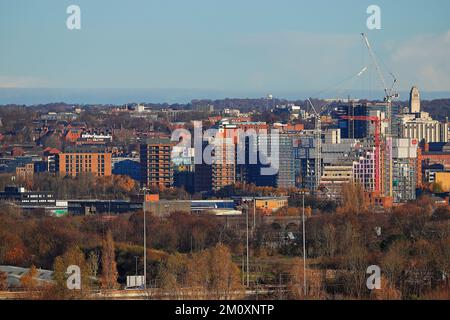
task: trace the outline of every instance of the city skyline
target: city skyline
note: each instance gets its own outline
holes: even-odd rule
[[[0,300],[143,300],[153,313],[159,310],[171,318],[186,317],[235,318],[253,315],[279,319],[293,300],[317,301],[450,300],[450,29],[448,0],[322,0],[170,1],[148,0],[0,0]],[[118,312],[108,306],[117,315],[130,314],[129,308]],[[305,310],[300,301],[293,310]]]
[[[362,31],[368,34],[386,75],[391,70],[399,80],[398,90],[407,92],[412,85],[417,85],[426,96],[444,98],[450,90],[450,81],[447,75],[450,71],[450,27],[446,18],[449,2],[401,1],[376,1],[381,10],[381,30],[367,30],[366,21],[369,16],[366,11],[371,1],[349,1],[335,7],[328,1],[320,1],[315,4],[298,1],[285,1],[276,4],[266,1],[240,3],[232,2],[212,4],[204,1],[166,3],[137,1],[127,7],[118,2],[104,2],[70,1],[29,3],[25,1],[2,2],[0,6],[3,17],[0,22],[3,58],[0,62],[0,103],[25,103],[32,100],[51,102],[60,97],[70,103],[121,103],[135,96],[158,102],[185,102],[192,98],[257,97],[269,93],[290,99],[314,96],[329,88],[328,96],[360,93],[370,98],[382,97],[382,89],[360,35]],[[68,30],[66,26],[66,8],[73,3],[81,8],[81,30]],[[370,70],[358,79],[342,83],[366,65]],[[33,91],[22,88],[46,89]],[[332,88],[339,83],[343,88]]]

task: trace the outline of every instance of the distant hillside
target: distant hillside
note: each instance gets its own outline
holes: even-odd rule
[[[297,100],[277,99],[269,100],[262,98],[256,99],[227,98],[214,100],[208,99],[199,99],[193,100],[189,103],[143,103],[148,107],[155,109],[167,108],[180,109],[197,110],[209,105],[213,105],[215,110],[223,110],[224,108],[239,109],[243,112],[254,110],[262,111],[267,107],[270,109],[277,105],[281,105],[291,103],[310,109],[305,100]],[[422,110],[429,113],[435,120],[444,121],[446,117],[450,117],[450,98],[445,99],[425,100],[421,100]],[[60,103],[38,104],[32,106],[34,112],[47,112],[52,111],[54,112],[69,111],[73,110],[73,104]],[[327,104],[326,100],[313,99],[314,105],[320,109]],[[340,103],[336,102],[327,106],[328,111],[332,111]],[[3,107],[25,107],[22,105],[16,105],[11,104],[7,105],[3,105]],[[398,101],[397,103],[406,107],[409,103],[406,101]],[[108,109],[114,105],[99,106]],[[84,105],[85,108],[90,105]],[[124,106],[119,104],[117,106]]]
[[[429,112],[432,117],[437,120],[444,121],[446,117],[450,117],[450,99],[437,99],[439,100],[426,101],[422,101],[421,105],[424,112]]]

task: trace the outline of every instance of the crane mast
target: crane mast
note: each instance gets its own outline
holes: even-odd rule
[[[377,72],[381,82],[382,82],[383,89],[385,93],[385,100],[386,100],[390,99],[390,95],[389,91],[387,87],[386,81],[384,77],[380,67],[377,60],[367,36],[363,33],[361,34],[368,49],[370,55],[374,63]]]
[[[315,189],[318,190],[320,186],[320,183],[322,171],[322,143],[321,122],[320,115],[316,115],[315,127],[316,127],[315,135],[316,145],[316,149],[315,170]]]
[[[374,64],[379,78],[382,84],[385,96],[384,97],[384,101],[387,103],[386,116],[389,122],[388,129],[388,134],[392,133],[391,132],[391,124],[392,126],[391,119],[392,116],[391,111],[391,105],[393,98],[398,98],[398,94],[393,92],[394,87],[397,82],[396,78],[392,72],[389,72],[393,79],[393,82],[391,87],[389,90],[387,84],[382,72],[375,54],[370,43],[368,38],[365,33],[361,33],[362,38],[363,37],[365,44],[368,49],[370,55]]]
[[[314,189],[317,190],[320,188],[320,183],[322,172],[322,130],[321,115],[320,117],[321,112],[324,107],[328,106],[328,104],[323,107],[318,111],[313,104],[309,97],[307,100],[311,107],[314,113],[315,123],[314,136],[315,144],[315,152],[314,175]],[[357,78],[364,74],[369,68],[365,67],[349,79],[347,80],[351,80]]]
[[[309,98],[307,100],[311,106],[314,112],[315,121],[315,125],[314,134],[316,146],[315,147],[315,172],[314,170],[315,177],[315,181],[314,190],[318,190],[320,186],[321,173],[322,169],[321,165],[322,159],[322,139],[322,134],[321,121],[320,114],[319,114]]]
[[[386,141],[385,146],[391,148],[392,144],[392,139],[391,135],[392,131],[392,102],[393,98],[398,98],[398,94],[393,92],[394,87],[397,82],[396,77],[390,72],[393,79],[393,84],[389,90],[387,84],[377,60],[376,56],[368,39],[365,33],[360,34],[363,38],[366,46],[372,59],[383,87],[384,93],[384,100],[386,103],[386,116],[388,124],[387,127],[386,138],[385,136]],[[387,179],[389,183],[388,188],[388,195],[392,197],[393,175],[392,169],[393,165],[392,160],[392,154],[391,150],[384,150],[389,152],[389,156],[387,157],[388,175]]]

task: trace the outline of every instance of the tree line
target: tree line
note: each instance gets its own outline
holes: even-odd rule
[[[394,208],[392,212],[375,212],[366,207],[363,202],[353,201],[354,207],[344,202],[336,212],[321,212],[309,213],[306,222],[307,296],[303,287],[303,262],[297,259],[303,256],[301,227],[297,225],[280,228],[273,225],[258,225],[250,237],[250,279],[252,288],[272,286],[275,291],[266,297],[309,299],[400,299],[449,298],[450,251],[450,210],[448,206],[435,206],[431,200],[425,197],[414,202]],[[0,264],[48,269],[57,271],[78,258],[90,273],[85,276],[87,283],[99,288],[105,287],[100,278],[105,274],[110,281],[107,287],[115,287],[116,283],[123,286],[127,275],[143,274],[143,212],[110,217],[94,216],[69,216],[60,218],[24,215],[17,208],[1,205],[0,213]],[[177,212],[164,219],[148,214],[146,223],[148,256],[147,271],[149,282],[163,292],[173,292],[185,298],[187,288],[198,288],[194,291],[200,296],[227,298],[242,289],[242,265],[245,255],[245,229],[241,226],[227,226],[221,221],[210,216]],[[370,292],[365,285],[369,265],[379,265],[382,271],[382,290]],[[110,271],[104,273],[103,265],[111,266]],[[88,283],[92,278],[99,278],[98,282]],[[289,232],[294,237],[286,237]],[[136,258],[138,267],[135,271]]]

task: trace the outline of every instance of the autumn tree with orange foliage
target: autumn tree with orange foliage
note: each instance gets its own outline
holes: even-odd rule
[[[8,280],[7,273],[3,272],[0,271],[0,291],[6,291],[8,288]]]
[[[55,258],[53,269],[54,269],[53,279],[55,283],[52,287],[47,289],[45,293],[45,298],[54,299],[74,299],[87,298],[91,287],[91,283],[90,278],[92,275],[86,261],[84,254],[78,246],[74,246],[62,255]],[[68,267],[72,265],[75,265],[79,267],[81,272],[81,290],[68,290],[66,281],[68,276],[66,272]]]
[[[3,263],[18,266],[24,264],[26,260],[26,249],[21,239],[18,235],[14,234],[7,234],[1,239],[5,244],[5,248],[3,258]]]
[[[274,188],[276,187],[262,186],[260,187],[253,184],[245,184],[237,182],[235,184],[227,186],[216,192],[216,196],[227,196],[231,194],[238,196],[238,195],[245,196],[243,195],[250,196],[283,196],[287,195],[291,192],[292,193],[298,192],[298,190],[294,188],[295,189]]]
[[[101,287],[104,289],[114,289],[118,288],[118,284],[117,280],[118,276],[117,267],[115,259],[115,248],[111,230],[108,230],[106,237],[103,241],[102,250],[102,266]]]
[[[324,282],[324,278],[323,271],[319,270],[315,270],[307,267],[305,272],[307,281],[306,282],[306,294],[305,296],[304,278],[304,274],[303,261],[299,258],[295,258],[292,263],[292,266],[290,272],[291,282],[289,287],[292,298],[299,300],[303,300],[310,299],[319,300],[326,299],[327,295],[325,289]]]
[[[427,221],[431,218],[433,210],[428,203],[424,202],[421,206],[414,204],[406,204],[399,207],[395,208],[391,217],[391,225],[397,228],[406,238],[414,240],[419,238],[424,235],[425,228]]]
[[[120,175],[115,175],[112,177],[114,177],[113,181],[115,186],[116,186],[121,190],[125,192],[130,192],[134,190],[136,184],[134,180],[128,176]]]
[[[37,268],[33,265],[32,265],[27,273],[21,277],[20,282],[22,287],[27,291],[34,291],[36,290],[38,286],[38,282],[36,278],[38,274],[38,272]]]
[[[241,289],[240,272],[236,264],[232,260],[231,253],[228,247],[222,244],[219,244],[210,250],[209,249],[211,270],[210,269],[211,281],[211,291],[216,298],[231,299],[235,291],[239,291]]]
[[[168,292],[172,294],[177,298],[181,296],[182,293],[181,288],[186,285],[187,265],[188,261],[186,256],[178,253],[168,256],[165,260],[160,266],[158,271],[157,282],[163,293]]]
[[[194,288],[199,298],[220,299],[231,299],[243,294],[243,288],[241,282],[239,267],[231,260],[231,253],[228,247],[222,244],[218,244],[213,248],[194,254],[188,263],[186,277],[188,286]]]
[[[18,246],[11,248],[5,255],[5,262],[6,262],[13,265],[20,265],[24,260],[25,262],[25,253],[24,255],[25,250],[24,247],[20,246]]]
[[[381,284],[381,288],[379,289],[372,290],[370,294],[370,298],[373,300],[400,300],[402,297],[400,290],[399,290],[389,282],[387,278],[383,276],[382,275],[380,280]]]
[[[424,294],[423,297],[424,300],[438,300],[449,301],[450,299],[450,285],[448,282],[444,284],[439,286],[433,290],[430,291]]]
[[[367,211],[368,207],[368,203],[365,194],[363,186],[359,184],[349,183],[342,186],[341,197],[341,205],[338,209],[337,212],[342,214],[357,215]]]
[[[400,279],[402,274],[405,269],[409,252],[409,244],[405,241],[397,241],[393,243],[389,249],[383,257],[381,262],[381,266],[389,283],[393,284],[400,283]]]
[[[330,257],[334,257],[335,254],[337,250],[337,235],[336,228],[333,224],[329,223],[328,223],[324,225],[323,230],[322,228],[324,242],[323,243],[323,252],[325,256]]]

